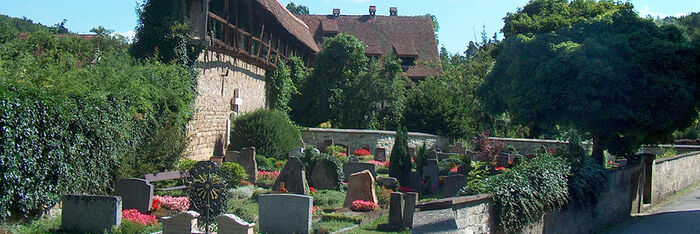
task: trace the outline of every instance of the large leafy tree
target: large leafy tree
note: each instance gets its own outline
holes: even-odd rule
[[[481,94],[491,111],[498,113],[508,110],[515,121],[525,125],[549,128],[557,124],[577,128],[591,135],[594,145],[593,155],[600,164],[603,160],[603,149],[618,155],[629,155],[643,143],[654,143],[669,139],[674,130],[688,126],[697,115],[698,104],[698,47],[692,45],[676,26],[657,27],[652,21],[639,18],[630,8],[605,16],[583,21],[552,33],[525,36],[521,34],[506,39],[495,66],[482,87]]]
[[[554,31],[560,28],[569,26],[577,22],[603,15],[609,14],[621,9],[632,9],[632,5],[627,3],[623,4],[609,0],[574,0],[570,2],[567,0],[532,0],[516,13],[508,13],[504,19],[505,24],[502,30],[506,38],[519,34],[536,33],[546,33]]]
[[[293,2],[291,2],[286,5],[286,9],[290,11],[291,13],[296,14],[309,14],[309,9],[307,6],[299,4],[300,5],[298,5]]]

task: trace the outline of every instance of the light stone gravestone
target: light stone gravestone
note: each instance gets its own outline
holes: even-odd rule
[[[344,181],[348,181],[348,179],[347,175],[350,175],[357,172],[361,172],[365,170],[371,171],[370,172],[375,179],[377,175],[376,172],[377,165],[376,164],[368,163],[350,162],[348,163],[344,163],[343,166],[343,172],[346,176],[344,180]]]
[[[115,195],[121,197],[122,201],[122,208],[126,210],[127,209],[135,209],[142,213],[145,213],[149,211],[152,205],[153,190],[153,186],[147,181],[143,179],[133,178],[127,179],[121,179],[116,183],[115,190]]]
[[[122,201],[120,197],[116,196],[92,195],[64,195],[62,199],[61,229],[68,231],[84,233],[101,233],[111,230],[113,226],[121,224],[122,216]]]
[[[467,177],[465,175],[459,174],[455,174],[457,175],[452,175],[444,177],[443,188],[443,197],[450,197],[457,196],[460,190],[465,186],[466,186],[466,181]]]
[[[303,163],[296,157],[290,157],[275,182],[272,188],[274,191],[279,189],[280,182],[284,182],[285,189],[292,193],[304,195],[309,194],[308,185],[306,179],[306,172]]]
[[[240,156],[240,151],[228,150],[225,155],[224,158],[224,162],[238,162],[238,160]]]
[[[396,178],[392,177],[379,177],[378,182],[381,186],[392,189],[396,189],[398,186],[398,181]]]
[[[291,194],[266,194],[258,196],[259,208],[259,231],[262,233],[311,233],[313,198],[310,196]]]
[[[426,164],[423,168],[422,180],[428,180],[430,187],[430,192],[433,193],[437,191],[439,184],[439,168],[437,164],[437,160],[435,159],[428,159]]]
[[[311,181],[315,189],[338,189],[338,184],[339,186],[337,171],[333,163],[329,161],[324,159],[316,163],[312,171]]]
[[[389,223],[389,227],[394,227],[390,229],[397,229],[403,225],[404,203],[403,198],[403,194],[399,192],[392,192],[390,196],[390,200]]]
[[[218,226],[217,234],[255,234],[254,228],[256,223],[249,223],[243,220],[235,215],[231,214],[223,214],[216,217],[216,222]]]
[[[349,176],[348,184],[348,188],[344,202],[343,207],[349,208],[352,202],[356,200],[360,200],[369,201],[376,203],[378,202],[375,190],[375,184],[374,178],[371,173],[367,170],[355,173]]]
[[[255,184],[257,172],[257,165],[255,157],[256,155],[256,151],[254,147],[249,147],[247,148],[242,148],[238,162],[245,170],[248,175],[248,181]]]
[[[418,202],[418,193],[410,192],[404,194],[403,199],[404,200],[403,207],[403,222],[402,226],[405,227],[411,228],[412,226],[415,209],[416,205]]]
[[[374,151],[374,160],[379,161],[386,161],[386,149],[384,148],[375,148]]]
[[[464,154],[466,154],[467,150],[467,148],[463,146],[464,145],[460,142],[456,142],[455,145],[450,147],[450,149],[449,149],[451,153]]]
[[[197,233],[202,233],[197,230],[197,218],[201,215],[194,211],[184,211],[171,216],[161,218],[161,222],[163,227],[163,234],[174,234]]]

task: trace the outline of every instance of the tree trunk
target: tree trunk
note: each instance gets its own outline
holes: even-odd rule
[[[597,163],[604,166],[604,155],[602,146],[600,144],[600,136],[599,134],[595,134],[593,137],[593,148],[592,157],[595,159],[596,163]]]

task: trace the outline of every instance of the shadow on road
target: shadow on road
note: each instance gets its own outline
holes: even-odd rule
[[[632,217],[627,221],[624,224],[615,226],[614,229],[608,230],[605,233],[700,233],[700,210],[692,210],[690,211],[673,211],[656,213],[648,215]]]

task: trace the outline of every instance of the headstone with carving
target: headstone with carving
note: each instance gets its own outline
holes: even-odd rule
[[[369,201],[376,203],[378,202],[375,190],[375,184],[374,178],[371,173],[367,170],[355,173],[349,176],[348,185],[348,190],[344,202],[343,207],[349,208],[352,202],[356,200],[360,200]]]
[[[122,197],[122,209],[135,209],[142,213],[146,213],[151,209],[153,193],[153,186],[147,181],[143,179],[133,178],[127,179],[121,179],[116,183],[115,190],[115,195]]]
[[[255,157],[256,155],[256,151],[254,147],[250,147],[246,148],[242,148],[241,151],[240,157],[238,161],[238,162],[245,170],[248,175],[248,178],[249,182],[254,183],[256,180],[257,169],[257,165]]]
[[[338,189],[340,184],[338,172],[334,163],[324,159],[322,159],[315,164],[313,170],[312,169],[311,181],[315,189]]]
[[[369,170],[373,177],[377,177],[376,171],[377,165],[372,163],[349,162],[348,162],[343,164],[343,172],[345,176],[346,174],[345,181],[347,181],[348,177],[346,176],[358,172],[360,172],[365,170]]]
[[[293,194],[266,194],[258,196],[259,212],[259,231],[262,233],[311,233],[313,198],[308,196]]]
[[[197,221],[200,214],[194,211],[184,211],[171,216],[161,218],[161,222],[163,227],[163,234],[172,234],[195,233],[201,233],[197,231]]]
[[[280,182],[285,182],[285,187],[288,191],[292,193],[304,195],[309,194],[308,185],[306,179],[306,173],[305,168],[302,162],[296,157],[290,157],[275,182],[272,188],[275,190],[279,188]]]
[[[216,222],[218,227],[217,233],[222,234],[255,234],[254,228],[256,223],[249,223],[243,220],[235,215],[231,214],[223,214],[216,217]]]
[[[69,231],[84,233],[101,233],[105,230],[111,230],[113,226],[120,225],[122,218],[122,201],[120,197],[116,196],[88,195],[80,195],[72,194],[72,195],[63,195],[62,202],[61,229]]]
[[[386,161],[386,149],[384,148],[375,148],[374,151],[374,160],[379,161]]]

